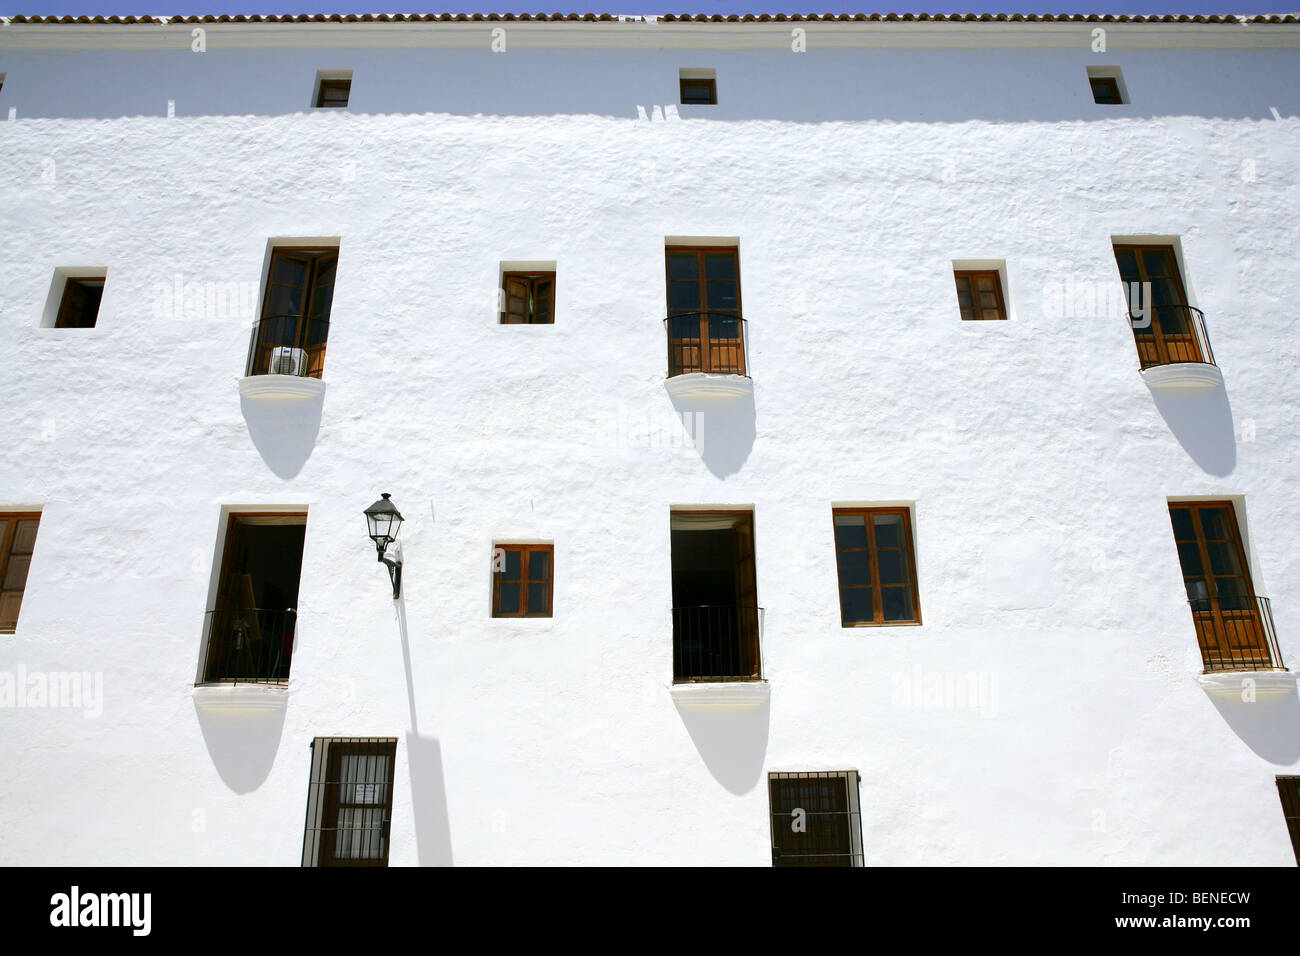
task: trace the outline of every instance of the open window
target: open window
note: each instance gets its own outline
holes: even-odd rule
[[[327,341],[338,256],[337,246],[306,248],[276,247],[272,252],[263,303],[262,316],[253,332],[247,371],[248,376],[274,375],[321,378]]]
[[[1191,609],[1206,672],[1282,668],[1268,599],[1256,596],[1233,501],[1171,501],[1169,509],[1185,587]]]
[[[864,865],[859,804],[857,771],[830,772],[776,772],[768,774],[773,867],[851,867]]]
[[[724,246],[667,246],[666,251],[666,276],[668,307],[668,377],[697,372],[719,374],[748,375],[740,294],[740,278],[737,248]]]
[[[757,607],[753,518],[750,511],[674,511],[671,516],[671,547],[673,603],[674,682],[760,680],[759,625],[761,609]]]
[[[553,269],[549,271],[502,271],[502,309],[500,316],[500,324],[553,324],[556,273]]]
[[[348,866],[384,867],[388,864],[397,738],[334,738],[318,737],[312,741],[312,756],[302,861],[304,867]]]
[[[22,512],[18,513],[0,513],[0,634],[10,634],[15,633],[40,519],[40,512]]]
[[[283,683],[288,680],[293,647],[306,518],[302,513],[278,514],[229,514],[215,604],[207,613],[208,623],[199,683]]]

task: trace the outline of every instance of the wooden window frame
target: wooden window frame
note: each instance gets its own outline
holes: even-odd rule
[[[1288,775],[1280,775],[1275,778],[1282,804],[1284,819],[1286,823],[1297,865],[1300,865],[1300,776]]]
[[[503,308],[499,316],[499,324],[504,325],[524,324],[529,325],[555,324],[555,300],[557,288],[556,271],[546,271],[514,270],[502,273],[501,280],[502,304]],[[515,317],[509,310],[509,284],[511,280],[526,283],[528,300],[525,314],[522,319]],[[539,320],[536,316],[543,314],[535,308],[539,298],[538,287],[543,282],[549,282],[551,286],[549,299],[550,305],[546,313],[547,318]]]
[[[860,782],[857,770],[840,771],[794,772],[768,772],[768,783],[770,840],[773,867],[804,866],[841,866],[860,867],[865,865],[861,827]],[[789,792],[798,790],[801,783],[818,783],[830,780],[840,780],[844,785],[843,809],[822,810],[798,806],[789,811],[776,809],[791,803],[806,803],[805,795]],[[828,858],[824,855],[792,852],[790,835],[797,832],[809,837],[808,851],[827,850],[822,844],[829,842],[836,844]],[[830,841],[817,839],[817,828],[836,828],[843,826],[843,834],[830,834]],[[802,820],[805,830],[794,831],[793,809],[802,809],[806,812]],[[829,822],[817,818],[832,816]],[[842,825],[835,818],[842,818]]]
[[[1095,105],[1124,105],[1124,99],[1118,77],[1110,75],[1089,75],[1088,78]],[[1108,94],[1113,95],[1114,99],[1098,99],[1099,86],[1108,86]]]
[[[269,365],[273,348],[281,347],[300,348],[306,355],[307,367],[304,377],[322,378],[324,357],[327,351],[329,326],[338,274],[339,246],[285,246],[272,247],[264,285],[262,291],[261,316],[251,344],[245,375],[270,374],[256,370]],[[282,257],[291,258],[296,257],[310,260],[302,290],[302,302],[299,314],[272,313],[273,287],[284,284],[275,282],[276,265]],[[263,323],[277,315],[298,319],[298,324],[291,344],[265,341],[266,333]],[[330,285],[330,308],[323,315],[312,315],[311,306],[318,290],[319,273],[322,267],[332,257],[334,265],[334,278]],[[313,329],[324,325],[324,339],[319,342],[311,342]]]
[[[0,522],[4,522],[0,529],[0,593],[19,594],[19,613],[26,588],[26,577],[23,588],[4,590],[3,583],[8,572],[18,522],[33,520],[37,522],[36,533],[39,537],[39,523],[43,512],[29,511],[14,512],[0,511]],[[12,622],[0,623],[0,634],[15,634],[18,621],[18,612]],[[32,557],[35,552],[35,537],[32,543]]]
[[[1197,630],[1198,644],[1207,670],[1252,670],[1262,666],[1266,668],[1279,667],[1260,610],[1241,527],[1233,500],[1212,500],[1170,501],[1168,505],[1172,525],[1174,509],[1188,509],[1194,537],[1190,541],[1178,538],[1176,526],[1172,527],[1176,551],[1180,544],[1192,543],[1196,545],[1201,565],[1201,575],[1187,575],[1179,555],[1180,573]],[[1215,574],[1209,552],[1210,539],[1206,538],[1198,512],[1210,509],[1227,509],[1227,522],[1242,573],[1238,575]],[[1242,581],[1246,608],[1222,608],[1217,578],[1238,578]],[[1255,639],[1254,654],[1233,656],[1220,638],[1240,637],[1244,634]],[[1210,609],[1196,610],[1187,589],[1188,579],[1199,579],[1205,586]],[[1212,656],[1212,646],[1218,648],[1220,656]],[[1223,668],[1224,663],[1241,666]]]
[[[350,100],[351,77],[323,76],[319,80],[315,104],[315,108],[338,109],[346,109]],[[336,92],[342,88],[346,94],[342,102],[327,103],[326,99],[329,92]]]
[[[681,105],[718,105],[716,77],[689,77],[681,76],[679,80],[679,97]],[[707,90],[709,98],[705,101],[687,99],[687,87],[703,87]]]
[[[674,245],[665,247],[665,294],[668,320],[669,377],[693,372],[748,375],[743,308],[741,270],[738,245],[710,245],[704,246]],[[734,263],[735,275],[736,305],[732,308],[713,308],[708,305],[708,282],[705,256],[729,252]],[[695,254],[697,261],[697,283],[699,294],[699,310],[673,307],[671,299],[671,283],[686,281],[671,278],[668,265],[670,256],[680,254]],[[693,340],[673,338],[671,325],[673,316],[697,314],[699,362],[692,363],[681,358],[684,346],[679,344],[675,354],[674,344]],[[709,316],[714,314],[725,317],[734,315],[737,322],[737,338],[718,338],[716,348],[710,332]],[[697,363],[699,368],[689,367]]]
[[[1005,297],[1003,292],[1000,271],[995,269],[991,270],[981,269],[977,270],[955,269],[954,274],[958,295],[959,312],[963,321],[986,321],[1007,320],[1007,315]],[[990,319],[985,313],[989,310],[979,305],[979,292],[976,282],[982,278],[991,278],[993,282],[997,314]],[[963,281],[971,300],[973,314],[968,316],[961,306],[961,294]]]
[[[914,538],[911,522],[911,509],[906,506],[883,506],[879,507],[840,507],[832,509],[832,539],[836,560],[836,588],[841,617],[841,627],[866,627],[919,626],[922,622]],[[876,544],[874,517],[884,515],[901,515],[906,546],[904,550],[908,559],[913,606],[913,620],[884,620],[883,588],[880,581],[878,556],[879,550]],[[838,557],[840,551],[856,551],[860,549],[840,549],[835,538],[835,517],[863,516],[867,539],[866,551],[870,567],[870,584],[866,586],[850,585],[850,589],[871,588],[873,621],[846,621],[843,594],[846,586],[840,583]]]
[[[550,618],[554,616],[554,605],[553,598],[555,574],[554,544],[532,544],[496,543],[493,551],[516,552],[520,553],[520,596],[519,611],[510,613],[500,611],[500,587],[504,570],[493,570],[492,613],[493,618]],[[546,579],[535,579],[531,577],[531,558],[525,561],[525,557],[535,552],[543,552],[549,555],[550,576]],[[547,584],[546,612],[533,612],[528,608],[530,584]]]
[[[101,276],[68,276],[65,281],[60,298],[60,303],[54,326],[56,328],[94,328],[97,323],[98,313],[101,306],[105,277]],[[75,288],[99,288],[99,298],[95,305],[94,315],[88,325],[83,321],[72,323],[72,299],[69,294]],[[84,313],[79,317],[84,319]]]
[[[1177,282],[1176,290],[1181,301],[1175,305],[1156,306],[1152,303],[1144,303],[1150,311],[1152,340],[1148,345],[1154,353],[1154,360],[1148,362],[1142,339],[1142,330],[1131,326],[1142,369],[1185,362],[1200,363],[1210,361],[1202,349],[1193,314],[1189,311],[1183,316],[1188,330],[1185,334],[1167,332],[1157,310],[1173,308],[1189,309],[1187,287],[1181,272],[1176,246],[1171,243],[1136,244],[1132,243],[1113,243],[1113,250],[1125,295],[1126,310],[1127,306],[1130,279],[1125,277],[1118,261],[1118,255],[1121,251],[1133,253],[1138,270],[1138,283],[1146,283],[1150,281],[1143,253],[1157,251],[1167,254],[1171,270],[1169,278]],[[1187,339],[1187,345],[1181,342],[1171,343],[1174,339]],[[1175,353],[1191,357],[1174,359]]]
[[[397,738],[318,737],[313,740],[302,862],[303,867],[388,867],[391,844],[391,824],[393,805]],[[335,857],[339,831],[336,825],[340,809],[382,809],[382,855],[369,857]],[[342,761],[345,756],[372,756],[387,757],[387,781],[356,781],[356,783],[385,788],[384,801],[345,802],[339,799],[338,789],[345,782],[340,779]]]

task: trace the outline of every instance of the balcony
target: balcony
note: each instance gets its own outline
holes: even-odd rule
[[[730,400],[752,395],[752,381],[748,374],[746,321],[738,315],[730,312],[684,312],[668,316],[664,321],[668,345],[668,375],[665,386],[673,397],[683,399]]]
[[[1143,381],[1153,388],[1210,388],[1223,384],[1222,373],[1215,362],[1202,311],[1186,305],[1152,305],[1146,315],[1129,314],[1138,350]]]
[[[671,695],[679,706],[712,708],[757,706],[767,702],[770,695],[769,685],[761,676],[759,645],[760,624],[764,609],[759,607],[709,605],[673,608],[674,682]]]
[[[1217,610],[1206,600],[1192,601],[1191,607],[1206,673],[1222,672],[1284,670],[1271,612],[1271,604],[1267,598],[1245,595],[1229,598],[1221,594]]]
[[[232,684],[287,685],[296,625],[296,609],[275,610],[259,608],[218,608],[207,612],[207,639],[200,684]]]
[[[322,372],[329,327],[329,316],[270,315],[257,322],[252,331],[246,376],[240,380],[240,395],[262,399],[305,399],[319,396],[325,389]]]

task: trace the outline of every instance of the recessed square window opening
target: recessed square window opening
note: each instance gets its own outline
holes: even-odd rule
[[[712,69],[684,68],[679,71],[680,103],[687,105],[717,105],[716,71]]]
[[[1122,105],[1130,102],[1119,67],[1088,67],[1087,72],[1094,102],[1100,105]]]
[[[346,108],[349,102],[352,71],[318,71],[313,101],[315,108]]]

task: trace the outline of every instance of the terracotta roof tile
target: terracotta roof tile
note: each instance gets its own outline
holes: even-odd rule
[[[1224,15],[1165,15],[1157,16],[1094,14],[891,14],[760,14],[730,15],[684,14],[659,16],[659,23],[883,22],[1020,22],[1045,23],[1078,22],[1097,23],[1300,24],[1300,16],[1292,14],[1246,16]],[[547,14],[429,14],[202,15],[165,18],[125,16],[13,16],[7,21],[12,24],[164,24],[354,22],[586,22],[638,21],[642,19],[593,13]]]

